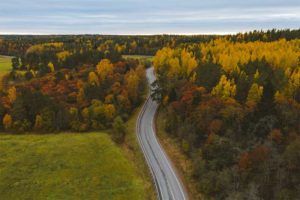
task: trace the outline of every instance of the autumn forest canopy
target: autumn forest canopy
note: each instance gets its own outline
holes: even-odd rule
[[[192,162],[192,177],[196,184],[197,190],[207,198],[220,199],[298,199],[300,183],[300,138],[300,42],[299,38],[290,40],[282,39],[266,42],[260,40],[254,41],[233,40],[226,38],[218,38],[205,43],[191,44],[175,48],[164,47],[156,53],[153,63],[157,77],[152,96],[160,102],[167,118],[165,127],[170,136],[177,139],[182,149]]]
[[[198,35],[190,36],[168,35],[136,36],[74,35],[24,36],[11,35],[0,36],[0,55],[12,56],[11,71],[1,78],[0,107],[0,131],[9,134],[37,133],[42,134],[66,131],[82,132],[112,129],[112,139],[122,144],[126,133],[124,124],[136,109],[143,103],[147,88],[145,69],[153,65],[157,80],[153,84],[152,97],[161,104],[160,109],[166,118],[165,131],[178,142],[181,150],[192,163],[192,179],[196,186],[195,196],[202,196],[208,199],[242,199],[291,200],[300,198],[300,42],[300,30],[275,30],[255,31],[233,35]],[[127,58],[123,55],[153,56],[153,61],[146,59]]]

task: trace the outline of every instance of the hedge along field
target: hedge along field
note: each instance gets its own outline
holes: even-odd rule
[[[142,181],[137,175],[132,162],[126,159],[124,155],[118,147],[112,142],[107,134],[103,133],[71,134],[50,135],[0,135],[0,198],[13,200],[18,199],[98,199],[124,200],[145,199],[145,193]]]

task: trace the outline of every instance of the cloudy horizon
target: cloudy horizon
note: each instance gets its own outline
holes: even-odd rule
[[[175,0],[168,0],[162,1],[154,0],[150,1],[142,0],[61,0],[29,0],[25,2],[21,0],[0,1],[0,34],[96,34],[137,35],[141,34],[145,35],[158,34],[230,34],[252,30],[281,29],[296,29],[300,28],[300,1],[294,0],[254,0],[250,2],[243,2],[235,0],[210,0],[209,2],[193,0],[186,2]]]

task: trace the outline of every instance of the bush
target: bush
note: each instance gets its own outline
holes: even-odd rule
[[[119,143],[123,143],[125,139],[126,133],[126,127],[121,117],[119,117],[119,116],[115,118],[113,124],[113,133],[112,137],[115,142]]]

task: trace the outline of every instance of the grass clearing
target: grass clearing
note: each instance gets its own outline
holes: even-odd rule
[[[87,133],[83,134],[64,133],[60,134],[40,135],[0,135],[0,193],[1,199],[8,199],[12,200],[23,199],[97,199],[123,200],[146,199],[145,195],[147,191],[145,191],[144,182],[137,173],[134,163],[127,159],[123,151],[112,142],[109,136],[105,133]]]
[[[153,60],[153,56],[141,55],[123,55],[122,57],[125,59],[134,59],[141,60],[149,62],[152,62]]]
[[[2,73],[6,73],[10,71],[12,66],[11,65],[11,61],[12,57],[8,56],[0,56],[0,74]]]
[[[2,80],[4,76],[10,72],[12,66],[11,61],[12,57],[8,56],[1,56],[0,54],[0,90],[3,86],[2,85]]]

